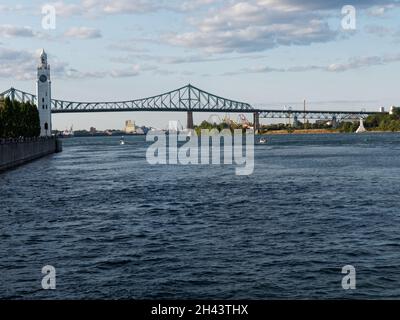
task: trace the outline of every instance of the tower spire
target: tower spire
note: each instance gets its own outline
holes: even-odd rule
[[[42,49],[40,55],[40,61],[42,66],[48,65],[47,64],[47,55],[44,49]]]

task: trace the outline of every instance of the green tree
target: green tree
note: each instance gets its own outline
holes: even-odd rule
[[[34,137],[38,137],[40,134],[40,122],[39,113],[35,105],[29,102],[22,103],[17,101],[12,101],[8,98],[0,100],[0,137],[5,138]]]
[[[388,130],[394,132],[400,131],[400,121],[396,120],[391,120],[388,127]]]
[[[11,138],[15,137],[15,130],[13,117],[14,109],[13,105],[10,99],[6,98],[4,102],[3,120],[4,126],[4,134],[6,138]]]
[[[398,107],[393,109],[393,113],[392,117],[397,120],[400,120],[400,108]]]
[[[343,133],[352,133],[356,131],[358,127],[358,123],[356,122],[342,122],[339,127],[339,131]]]
[[[400,131],[400,108],[395,108],[393,109],[393,113],[394,114],[390,115],[386,113],[378,113],[370,116],[366,119],[365,124],[366,128],[371,129],[385,131]]]
[[[38,110],[36,106],[29,102],[27,104],[27,111],[29,122],[28,121],[27,136],[30,137],[38,137],[40,134],[41,129],[40,126],[40,119]]]
[[[15,100],[13,102],[13,111],[12,118],[14,129],[14,133],[13,137],[17,138],[19,137],[23,137],[25,132],[25,124],[26,120],[25,119],[25,115],[23,111],[23,105],[19,101]]]

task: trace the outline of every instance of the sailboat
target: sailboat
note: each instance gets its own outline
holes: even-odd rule
[[[125,145],[124,137],[122,136],[120,141],[120,145]]]

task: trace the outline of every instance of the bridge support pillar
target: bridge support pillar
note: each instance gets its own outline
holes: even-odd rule
[[[194,129],[193,112],[192,111],[188,111],[187,114],[187,129],[192,130]]]
[[[332,128],[336,129],[338,125],[337,119],[336,116],[333,116],[332,119]]]
[[[299,124],[298,117],[297,115],[294,115],[293,126],[293,128],[298,128]]]
[[[254,112],[253,114],[254,122],[254,132],[255,134],[259,133],[260,129],[260,121],[259,114],[258,112]]]

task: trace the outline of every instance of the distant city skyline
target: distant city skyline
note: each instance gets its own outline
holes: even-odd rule
[[[113,101],[134,99],[159,94],[191,83],[212,93],[260,106],[281,108],[287,105],[300,108],[304,99],[308,100],[309,108],[366,109],[371,110],[400,104],[398,77],[400,73],[400,1],[379,0],[342,1],[290,0],[253,0],[249,1],[223,0],[164,1],[146,0],[87,0],[44,2],[2,0],[0,7],[0,92],[12,86],[35,94],[36,69],[40,50],[45,48],[52,71],[52,98],[79,101]],[[100,130],[111,129],[122,129],[125,121],[130,119],[141,125],[167,128],[169,120],[179,120],[185,124],[185,114],[165,113],[137,113],[69,114],[53,115],[53,129],[63,130],[73,125],[76,130],[94,127]],[[42,28],[42,7],[47,4],[54,7],[56,12],[55,29]],[[356,8],[355,30],[344,29],[342,7],[349,4]],[[195,114],[196,123],[210,116]]]

